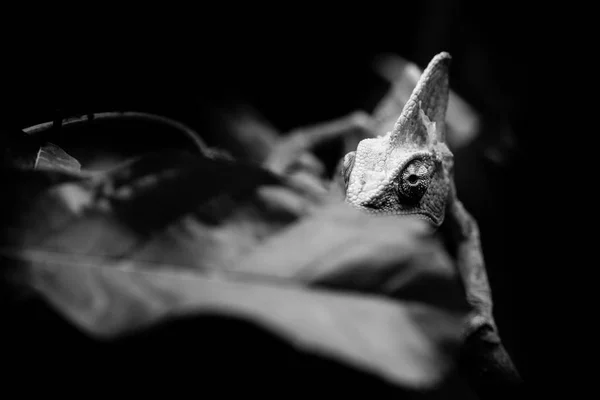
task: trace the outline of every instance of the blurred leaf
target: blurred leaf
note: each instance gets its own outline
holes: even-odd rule
[[[81,165],[76,159],[68,154],[58,146],[52,143],[47,143],[39,148],[35,163],[35,169],[56,169],[77,172],[81,170]]]
[[[359,141],[367,137],[373,136],[373,128],[371,118],[363,112],[356,112],[324,123],[298,128],[281,138],[264,163],[265,168],[278,174],[286,174],[295,169],[305,170],[316,176],[321,176],[325,172],[324,160],[317,158],[313,154],[319,147],[336,143],[342,148],[342,157],[346,152],[355,150]]]
[[[208,312],[248,319],[283,337],[293,346],[311,354],[334,358],[407,388],[432,389],[450,372],[468,309],[448,257],[419,222],[366,215],[342,203],[323,205],[311,196],[256,167],[216,160],[171,154],[141,158],[103,175],[84,179],[70,176],[65,183],[50,184],[19,206],[23,217],[11,220],[4,230],[2,255],[15,261],[17,279],[35,290],[69,320],[93,337],[109,339],[182,316]],[[25,191],[20,185],[11,189]]]
[[[214,128],[202,134],[210,136],[212,140],[216,142],[219,147],[228,149],[237,159],[250,161],[260,164],[267,158],[279,139],[280,134],[258,111],[242,100],[238,100],[232,103],[210,108],[210,118]]]

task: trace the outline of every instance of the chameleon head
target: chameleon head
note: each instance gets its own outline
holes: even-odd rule
[[[426,219],[436,227],[443,223],[446,205],[451,192],[453,161],[453,156],[445,142],[445,117],[449,94],[448,71],[450,55],[444,52],[435,56],[424,71],[403,110],[392,131],[383,136],[362,140],[355,151],[344,156],[342,172],[346,189],[346,201],[354,206],[374,214],[391,215],[413,215]]]

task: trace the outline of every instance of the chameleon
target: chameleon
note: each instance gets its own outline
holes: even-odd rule
[[[381,136],[370,137],[359,141],[356,150],[345,155],[341,166],[346,202],[366,212],[377,215],[412,216],[426,220],[435,229],[440,227],[449,214],[460,225],[465,241],[471,249],[480,251],[478,232],[474,219],[469,215],[458,199],[453,178],[454,158],[445,141],[445,118],[449,96],[449,68],[451,57],[449,53],[443,52],[434,56],[421,75],[392,130]],[[473,265],[474,257],[470,255],[469,263],[460,269],[470,302],[478,316],[473,322],[473,329],[486,322],[494,326],[491,310],[491,294],[483,264]]]
[[[482,253],[477,223],[458,199],[453,177],[454,158],[446,142],[446,115],[449,97],[449,68],[452,56],[446,52],[441,52],[433,57],[421,75],[392,130],[380,136],[370,137],[361,140],[354,151],[347,153],[339,165],[345,191],[345,202],[372,215],[412,216],[426,220],[434,230],[440,228],[446,219],[453,228],[453,239],[457,245],[456,254],[458,271],[464,286],[468,302],[474,310],[465,329],[465,338],[476,337],[475,341],[486,343],[478,348],[487,349],[479,369],[490,372],[512,382],[520,381],[519,374],[502,344],[493,313],[492,297]]]

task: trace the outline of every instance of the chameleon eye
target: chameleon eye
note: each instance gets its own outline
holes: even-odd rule
[[[417,203],[423,196],[426,192],[430,184],[434,170],[434,163],[432,159],[427,157],[414,159],[406,165],[400,175],[398,185],[398,194],[402,203]]]

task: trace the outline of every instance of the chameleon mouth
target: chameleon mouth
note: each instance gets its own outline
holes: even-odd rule
[[[376,209],[369,207],[361,206],[362,210],[367,212],[371,214],[379,215],[383,215],[403,217],[413,217],[421,219],[426,221],[435,228],[437,228],[441,225],[442,221],[435,217],[431,214],[426,212],[404,212],[406,213],[395,211],[384,211]]]

